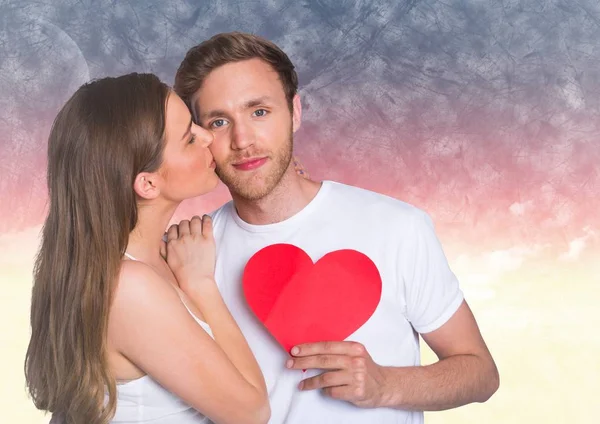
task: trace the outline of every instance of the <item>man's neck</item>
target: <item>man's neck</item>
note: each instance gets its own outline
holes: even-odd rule
[[[232,195],[235,207],[240,218],[247,223],[255,225],[266,225],[281,222],[291,217],[299,212],[307,206],[317,194],[322,183],[309,180],[297,174],[292,166],[287,170],[285,175],[273,191],[261,199],[253,201],[242,199],[235,195]]]

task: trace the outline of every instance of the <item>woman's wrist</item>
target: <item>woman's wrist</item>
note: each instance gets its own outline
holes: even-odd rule
[[[218,290],[215,279],[210,276],[203,276],[194,278],[192,277],[179,280],[179,284],[181,289],[189,296],[204,296]]]

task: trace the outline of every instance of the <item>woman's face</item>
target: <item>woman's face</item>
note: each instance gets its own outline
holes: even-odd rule
[[[177,94],[171,92],[168,97],[166,111],[165,146],[163,162],[159,172],[162,178],[161,191],[162,197],[172,201],[180,201],[207,193],[215,188],[219,181],[215,171],[215,163],[209,147],[213,140],[213,134],[192,122],[191,115],[187,107]]]

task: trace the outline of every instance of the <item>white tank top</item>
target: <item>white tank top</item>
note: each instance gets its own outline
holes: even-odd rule
[[[116,412],[110,423],[130,424],[137,423],[168,424],[187,424],[210,423],[210,420],[194,409],[186,404],[176,396],[160,385],[148,375],[123,383],[117,384],[117,401]],[[195,316],[182,299],[183,304],[195,320],[210,336],[214,338],[209,325]],[[125,254],[130,260],[138,260],[126,253]]]

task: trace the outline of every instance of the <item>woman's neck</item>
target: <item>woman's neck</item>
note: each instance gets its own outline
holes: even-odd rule
[[[161,255],[161,250],[162,240],[167,227],[180,203],[148,203],[138,205],[138,218],[136,226],[130,234],[128,245],[126,250],[129,254],[137,259],[150,264],[158,264],[164,261]]]

